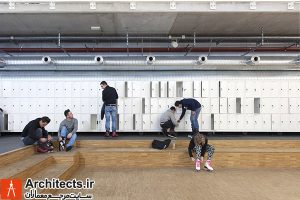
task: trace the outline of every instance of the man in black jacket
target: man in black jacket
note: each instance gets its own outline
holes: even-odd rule
[[[102,94],[102,99],[104,103],[105,109],[104,107],[106,121],[105,126],[106,131],[105,136],[105,137],[109,137],[110,135],[110,118],[112,118],[112,137],[117,137],[118,135],[116,132],[116,123],[117,107],[117,103],[118,95],[116,89],[107,85],[106,81],[102,81],[100,84],[101,88],[103,89]]]
[[[45,127],[49,124],[51,120],[47,117],[45,116],[41,118],[38,118],[29,122],[25,127],[22,132],[21,135],[24,145],[31,145],[35,143],[35,142],[42,143],[46,143],[48,139],[48,133],[45,129]]]

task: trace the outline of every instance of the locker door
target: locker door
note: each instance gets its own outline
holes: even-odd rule
[[[219,97],[219,81],[214,80],[210,80],[209,83],[210,93],[210,97]]]
[[[84,88],[81,88],[81,84],[83,83],[79,82],[70,82],[71,86],[71,95],[74,99],[75,96],[75,98],[77,97],[81,97],[81,92],[83,91],[80,91]]]
[[[299,82],[295,81],[289,81],[289,97],[300,97],[300,89]]]
[[[187,132],[191,132],[192,131],[190,119],[190,113],[191,115],[190,111],[187,116],[186,114],[182,120],[183,122],[183,128],[184,128],[183,130]],[[199,128],[201,127],[201,123],[199,123]],[[201,116],[199,116],[200,122],[201,120]]]
[[[17,98],[13,98],[11,99],[7,99],[6,103],[8,106],[7,105],[8,109],[5,111],[8,113],[19,113],[20,111],[20,103],[21,99]]]
[[[3,84],[2,89],[3,93],[3,97],[11,97],[13,96],[13,92],[12,88],[13,90],[13,85],[11,81],[9,81],[3,80],[2,83]]]
[[[201,121],[200,128],[202,130],[211,130],[211,115],[209,114],[203,114],[199,117]]]
[[[12,93],[13,96],[16,97],[26,97],[24,98],[32,97],[36,97],[36,93],[32,91],[32,87],[31,83],[27,82],[24,82],[20,85],[16,84],[18,83],[13,84]]]
[[[167,97],[168,89],[168,82],[166,81],[160,81],[160,97]]]
[[[289,98],[289,105],[290,113],[300,113],[300,98]],[[287,113],[286,111],[285,113]]]
[[[170,107],[174,106],[176,99],[174,98],[166,98],[166,108],[172,108]]]
[[[245,122],[244,115],[240,114],[237,114],[236,117],[236,130],[240,131],[244,131],[245,126]]]
[[[135,97],[141,97],[142,87],[141,82],[140,81],[136,81],[134,85],[132,87],[132,94],[133,92],[132,96]]]
[[[54,106],[55,102],[54,104],[54,99],[52,98],[40,98],[42,99],[38,99],[38,106],[37,110],[38,112],[36,113],[45,114],[50,113],[54,113],[55,108]]]
[[[227,104],[227,98],[220,98],[220,104],[219,109],[220,107],[220,113],[222,114],[226,114],[227,113],[227,109],[228,105]]]
[[[131,114],[124,114],[124,131],[132,131],[133,129],[133,115]]]
[[[125,98],[124,101],[124,113],[127,114],[131,114],[132,112],[132,98]]]
[[[79,93],[77,89],[76,91],[80,94],[78,94],[79,96],[77,97],[82,97],[87,98],[91,97],[91,90],[90,86],[91,88],[91,83],[89,82],[80,82],[80,89]]]
[[[227,130],[228,129],[227,126],[227,114],[220,114],[219,117],[219,129],[222,130]]]
[[[78,116],[78,130],[81,131],[90,131],[91,129],[91,122],[90,124],[91,119],[91,115],[89,114],[81,114],[79,115]]]
[[[141,114],[142,112],[142,98],[133,98],[132,101],[132,113],[134,113]]]
[[[254,118],[253,116],[255,115],[251,114],[248,114],[244,115],[244,126],[245,124],[244,130],[247,131],[252,131],[254,128]]]
[[[142,129],[143,127],[143,131],[149,131],[151,126],[151,120],[150,116],[152,115],[148,114],[143,114],[142,116],[143,122],[142,127],[143,125]]]
[[[228,97],[228,81],[220,81],[220,91],[221,97]]]
[[[267,131],[271,131],[271,115],[269,114],[265,114],[261,116],[263,117],[262,118],[261,121],[262,119],[262,124],[261,126],[262,130]]]
[[[117,127],[118,131],[124,131],[125,125],[125,114],[118,114],[118,126]]]
[[[194,81],[194,88],[193,86],[194,90],[194,97],[196,97],[200,98],[201,96],[201,81]]]
[[[289,100],[288,98],[280,98],[280,103],[279,101],[280,107],[280,111],[278,112],[283,113],[290,113],[288,112],[289,110],[289,106],[288,101],[289,103],[288,99]],[[299,112],[300,110],[300,109],[299,110],[300,106],[299,108],[298,106]],[[298,102],[300,102],[299,100]]]
[[[135,128],[134,126],[135,129],[133,130],[138,131],[142,131],[143,129],[143,121],[142,114],[135,114]]]
[[[60,113],[58,113],[54,114],[54,120],[51,119],[51,123],[52,122],[54,126],[56,131],[60,130],[59,129],[59,126],[60,124],[65,118],[63,111]],[[80,120],[79,118],[80,116],[76,114],[74,114],[74,116],[78,121],[78,127],[80,123],[79,119]]]
[[[281,98],[269,98],[269,100],[271,104],[270,111],[269,113],[280,113],[281,109]]]
[[[254,130],[258,130],[256,131],[261,130],[262,130],[262,115],[260,114],[254,114],[253,117]]]
[[[202,97],[210,97],[210,92],[209,81],[207,80],[203,81],[202,82]]]
[[[89,103],[89,98],[81,98],[80,101],[80,113],[85,114],[89,113],[90,108]]]
[[[227,86],[227,96],[230,97],[237,97],[236,90],[236,82],[234,81],[228,81]]]
[[[71,106],[70,110],[74,113],[80,113],[81,109],[81,105],[80,98],[72,98],[71,101]],[[64,109],[63,111],[61,111],[63,114]]]
[[[214,130],[218,131],[220,128],[220,114],[215,114],[214,117],[214,123],[213,121],[214,125]]]
[[[236,129],[236,124],[237,126],[236,119],[236,114],[228,114],[227,117],[227,126],[228,130],[232,130],[235,131]]]
[[[292,124],[290,128],[291,128],[292,131],[296,131],[299,132],[300,122],[300,115],[298,114],[293,114],[289,115],[290,120]]]
[[[46,129],[49,133],[50,131],[53,132],[57,132],[58,129],[55,125],[55,120],[54,116],[56,115],[53,114],[49,114],[45,115],[47,116],[51,119],[50,123],[46,126]],[[28,120],[28,122],[33,119],[35,119],[29,116],[27,120]]]
[[[41,91],[45,94],[42,96],[49,97],[54,97],[55,85],[50,82],[44,82],[42,83],[41,84],[40,90],[41,88]]]
[[[151,114],[153,114],[160,113],[159,104],[158,98],[151,98],[150,102],[151,104]]]
[[[72,86],[70,82],[56,82],[55,85],[55,97],[61,97],[65,98],[72,97],[73,94],[72,87],[76,87],[74,86]]]
[[[242,113],[252,114],[254,111],[254,99],[252,98],[242,98]]]
[[[291,125],[290,118],[289,120],[289,115],[287,114],[281,114],[280,118],[281,122],[281,130],[284,131],[288,131]]]
[[[219,113],[219,98],[211,98],[210,101],[210,105],[211,113],[216,113],[214,114]]]
[[[127,97],[133,97],[133,89],[134,85],[135,85],[139,84],[136,82],[128,81],[127,83],[126,81],[126,86],[125,91],[126,89],[127,96],[125,95]],[[137,89],[136,87],[135,89]]]
[[[184,81],[183,84],[183,97],[186,98],[192,98],[193,96],[193,82],[191,81]]]
[[[151,97],[159,97],[159,81],[152,81],[151,84]]]
[[[261,110],[260,108],[261,113],[271,113],[273,108],[274,108],[274,104],[273,103],[272,98],[261,98],[260,103]]]
[[[141,87],[141,91],[139,97],[143,97],[148,98],[150,97],[150,82],[146,81],[147,82],[142,82],[140,83]]]
[[[228,113],[233,114],[237,113],[236,112],[236,98],[228,98]]]
[[[288,97],[289,93],[289,83],[287,81],[281,80],[279,86],[280,84],[279,94],[283,97]]]
[[[120,98],[117,100],[118,108],[118,113],[123,114],[125,113],[125,98]]]
[[[277,87],[280,86],[280,82],[278,80],[274,80],[270,82],[268,86],[269,86],[269,91],[268,93],[270,97],[278,97],[278,94],[280,94],[280,88]]]
[[[34,119],[36,118],[29,119],[28,116],[28,114],[19,114],[15,116],[15,130],[13,131],[22,131],[29,121],[33,120]]]
[[[211,109],[210,102],[210,98],[202,98],[200,99],[196,98],[196,101],[197,99],[200,103],[202,107],[201,109],[201,113],[205,114],[209,114],[211,112],[210,107]]]
[[[262,94],[261,92],[261,97],[263,97],[268,98],[266,97],[271,97],[270,93],[272,86],[271,87],[271,82],[269,81],[261,81],[262,85],[261,83],[261,88]]]
[[[235,86],[235,91],[236,91],[235,93],[236,97],[240,97],[241,98],[245,96],[245,81],[236,81]]]
[[[118,94],[119,98],[121,98],[125,97],[125,82],[123,81],[116,81],[115,85],[117,86],[115,88]]]
[[[162,113],[163,112],[167,109],[168,109],[167,100],[167,98],[159,98],[158,101],[158,113]]]
[[[100,112],[101,110],[98,111],[97,104],[97,100],[98,102],[97,98],[89,98],[88,105],[89,109],[89,113],[92,114],[96,114]]]
[[[149,98],[143,98],[142,101],[143,106],[142,104],[143,108],[142,106],[143,109],[143,113],[147,113],[145,114],[150,113],[151,113],[151,99]]]
[[[281,129],[281,125],[280,114],[272,114],[271,117],[271,127],[272,131],[280,131]]]
[[[176,97],[176,81],[169,81],[168,84],[168,97]]]

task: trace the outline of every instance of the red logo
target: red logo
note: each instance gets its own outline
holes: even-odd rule
[[[18,179],[2,179],[1,182],[0,186],[1,188],[1,194],[0,199],[3,200],[21,200],[22,198],[22,181]]]

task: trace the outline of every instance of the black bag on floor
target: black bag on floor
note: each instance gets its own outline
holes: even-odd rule
[[[167,139],[163,141],[157,140],[153,140],[152,144],[152,148],[161,150],[164,149],[168,148],[169,144],[170,146],[171,140],[172,139]]]

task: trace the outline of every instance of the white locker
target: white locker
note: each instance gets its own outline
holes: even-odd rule
[[[37,87],[38,96],[41,97],[49,97],[53,98],[54,96],[54,84],[53,84],[50,82],[43,81],[45,82],[41,82],[37,84],[38,89]]]
[[[229,130],[236,131],[237,122],[236,121],[236,114],[228,114],[227,117],[227,129]]]
[[[175,98],[166,98],[166,108],[168,108],[168,109],[172,107],[172,106],[176,106],[174,105],[176,100]]]
[[[117,103],[118,113],[123,114],[125,113],[125,98],[119,98],[117,101]]]
[[[300,113],[300,98],[289,98],[289,107],[290,113]],[[285,113],[287,113],[286,111]]]
[[[148,81],[142,81],[139,83],[140,87],[139,86],[140,90],[137,94],[138,94],[137,97],[141,97],[150,98],[150,88],[151,90],[150,86],[150,82]]]
[[[72,81],[71,83],[70,81],[71,87],[71,94],[72,98],[77,98],[81,97],[81,93],[82,91],[81,92],[81,88],[82,90],[81,85],[83,83],[79,82]]]
[[[14,131],[15,129],[14,130],[15,125],[14,120],[15,114],[9,114],[8,117],[8,130],[10,131]]]
[[[132,112],[132,98],[125,98],[124,101],[124,113],[127,114],[131,114]]]
[[[123,81],[116,81],[115,83],[116,87],[115,88],[118,94],[119,99],[120,98],[124,98],[125,96],[125,82]]]
[[[143,108],[143,113],[148,114],[146,113],[151,113],[151,99],[149,98],[143,98],[142,100],[143,106],[142,104]]]
[[[242,113],[249,114],[253,114],[254,112],[254,98],[243,98],[241,99],[242,107]]]
[[[232,80],[227,80],[229,81],[222,81],[220,82],[221,86],[221,97],[236,97],[236,82]]]
[[[12,83],[12,81],[8,81],[4,80],[2,82],[2,88],[3,94],[2,92],[4,98],[5,97],[10,97],[14,96],[14,93],[13,88],[15,84]]]
[[[168,81],[168,97],[176,97],[176,81]]]
[[[277,95],[279,94],[283,97],[288,97],[289,93],[289,84],[288,82],[284,80],[280,80],[280,85],[279,83],[280,88],[279,89],[279,93]],[[278,88],[278,83],[277,86]]]
[[[59,129],[60,124],[65,118],[63,111],[60,113],[58,113],[54,114],[54,120],[51,119],[55,130],[58,131]],[[80,121],[79,117],[81,117],[77,114],[72,113],[74,114],[74,119],[75,117],[78,121],[78,127],[80,122],[79,119]]]
[[[73,113],[75,113],[73,109],[72,111],[72,105],[71,98],[55,98],[54,101],[55,105],[54,105],[55,107],[54,109],[56,114],[57,113],[64,115],[63,114],[66,109],[70,109]]]
[[[193,82],[191,81],[184,81],[183,84],[183,97],[186,98],[192,98],[193,96]]]
[[[213,80],[212,80],[209,82],[210,86],[209,84],[210,90],[210,97],[219,97],[219,81]]]
[[[201,81],[194,81],[194,87],[193,85],[194,91],[194,95],[192,96],[200,98],[201,96],[201,89],[202,91],[201,86]]]
[[[220,129],[220,114],[214,114],[214,118],[213,125],[215,131],[216,129],[216,131]]]
[[[5,103],[4,110],[6,110],[6,112],[10,114],[11,113],[19,113],[20,111],[20,102],[21,100],[24,101],[23,99],[15,98],[7,98],[6,100],[5,98]]]
[[[245,125],[245,120],[244,115],[240,114],[238,114],[234,117],[237,117],[235,118],[236,122],[236,130],[239,131],[244,131]]]
[[[244,115],[244,130],[247,131],[252,131],[254,128],[254,115],[252,114],[248,114]]]
[[[97,97],[97,88],[100,87],[97,83],[98,82],[81,82],[80,87],[80,97],[89,98],[93,98]]]
[[[152,81],[151,84],[151,97],[159,97],[159,81]]]
[[[203,115],[199,116],[199,118],[201,122],[200,124],[199,122],[199,127],[200,125],[199,129],[202,130],[211,130],[211,114],[201,114]]]
[[[72,86],[70,82],[56,82],[55,85],[55,97],[68,98],[72,97],[74,95],[72,90]]]
[[[151,114],[150,120],[151,118],[151,124],[150,126],[152,131],[157,131],[161,130],[160,123],[160,118],[161,114]]]
[[[210,107],[211,113],[217,114],[218,112],[219,114],[219,98],[211,98],[210,101]]]
[[[120,131],[124,131],[125,123],[125,116],[124,118],[125,114],[118,114],[117,117],[118,118],[117,123],[117,130]],[[111,119],[110,121],[110,129],[111,127]],[[105,124],[105,121],[104,122]]]
[[[134,130],[137,131],[142,131],[143,129],[143,121],[142,114],[135,114]]]
[[[32,84],[29,82],[23,82],[22,84],[18,85],[18,83],[14,84],[14,88],[11,89],[13,89],[12,93],[13,91],[13,96],[18,97],[26,97],[24,98],[32,97],[36,97],[36,93],[34,92],[32,88]]]
[[[45,129],[49,132],[57,132],[57,131],[59,127],[56,127],[55,124],[55,118],[54,116],[56,115],[52,114],[48,114],[48,113],[45,115],[49,117],[51,121],[50,122],[46,127]],[[29,121],[33,119],[35,119],[30,116],[28,117]]]
[[[279,102],[280,106],[280,113],[289,113],[289,99],[287,98],[280,98]]]
[[[142,121],[143,119],[142,126],[144,127],[142,127],[144,131],[149,131],[151,128],[151,120],[150,116],[152,115],[148,114],[143,114],[142,117]]]
[[[132,131],[133,129],[133,114],[124,114],[124,131]]]
[[[41,114],[54,113],[54,99],[52,98],[34,98],[36,99],[31,99],[32,104],[33,102],[33,108],[34,106],[33,112]]]
[[[210,97],[210,91],[209,82],[207,79],[206,81],[202,81],[202,89],[201,87],[202,91],[202,97]]]
[[[100,110],[98,112],[97,103],[98,102],[97,98],[89,98],[88,105],[89,108],[88,109],[90,114],[97,114]]]
[[[228,129],[227,122],[227,114],[220,114],[219,117],[219,130],[227,130]]]
[[[271,130],[274,131],[280,131],[281,129],[281,118],[280,114],[272,114],[271,117]]]
[[[271,114],[263,114],[261,120],[262,120],[261,124],[262,124],[261,126],[262,130],[267,131],[271,131],[271,120],[272,122],[271,118]]]
[[[159,109],[157,113],[162,113],[166,110],[168,109],[167,98],[159,98],[158,101],[158,109]]]
[[[289,97],[300,97],[300,85],[299,83],[300,81],[289,81]]]
[[[80,101],[80,111],[79,113],[85,114],[90,113],[89,110],[89,98],[81,98]]]
[[[25,99],[25,98],[23,99],[19,99],[21,100],[19,105],[20,111],[20,113],[31,113],[36,111],[36,110],[35,106],[37,102],[34,105],[31,98],[31,100],[29,99]]]
[[[78,124],[79,122],[78,126],[78,130],[83,131],[87,131],[91,129],[91,115],[89,114],[81,114],[79,115],[78,116],[78,121],[79,119]]]
[[[227,102],[227,98],[220,98],[220,102],[219,109],[221,114],[226,114],[228,112],[227,109],[228,107]]]
[[[291,114],[290,116],[289,114],[289,118],[291,123],[290,130],[299,132],[300,122],[300,115],[298,114]]]
[[[233,114],[237,113],[236,112],[236,98],[228,98],[228,113]]]
[[[210,107],[211,109],[210,102],[210,98],[204,98],[198,99],[200,98],[195,98],[199,103],[200,101],[201,107],[201,113],[205,114],[209,114],[211,112]]]
[[[14,116],[14,122],[15,124],[14,131],[22,131],[25,127],[29,121],[36,119],[37,118],[32,118],[31,120],[28,116],[28,114],[18,114]]]
[[[139,84],[136,82],[129,81],[124,85],[126,85],[125,90],[127,94],[127,96],[125,95],[127,97],[131,97],[135,96],[133,93],[133,88],[134,86],[135,90],[137,89],[136,86],[137,85]]]
[[[151,103],[150,101],[151,105],[151,114],[154,114],[161,113],[159,105],[159,101],[158,98],[152,98],[150,99]]]
[[[80,113],[81,109],[81,107],[80,98],[72,98],[71,101],[71,108],[68,108],[74,113]]]
[[[262,130],[262,115],[260,114],[254,114],[253,117],[253,122],[254,128],[253,126],[254,130],[258,131],[261,130]]]
[[[168,93],[168,82],[166,81],[160,81],[160,97],[167,97]]]
[[[132,113],[142,113],[142,98],[132,98]]]
[[[245,81],[236,81],[235,84],[235,97],[239,97],[241,98],[245,96]]]
[[[261,97],[261,95],[260,88],[262,83],[258,83],[260,82],[257,80],[252,80],[250,81],[246,81],[245,84],[245,96],[248,97]]]
[[[279,91],[280,91],[278,87],[280,84],[277,83],[280,81],[272,80],[274,81],[270,80],[272,81],[264,81],[262,88],[263,88],[262,93],[262,97],[278,97]]]
[[[281,130],[286,131],[290,129],[291,124],[290,119],[288,114],[281,114],[280,118],[281,122]]]

